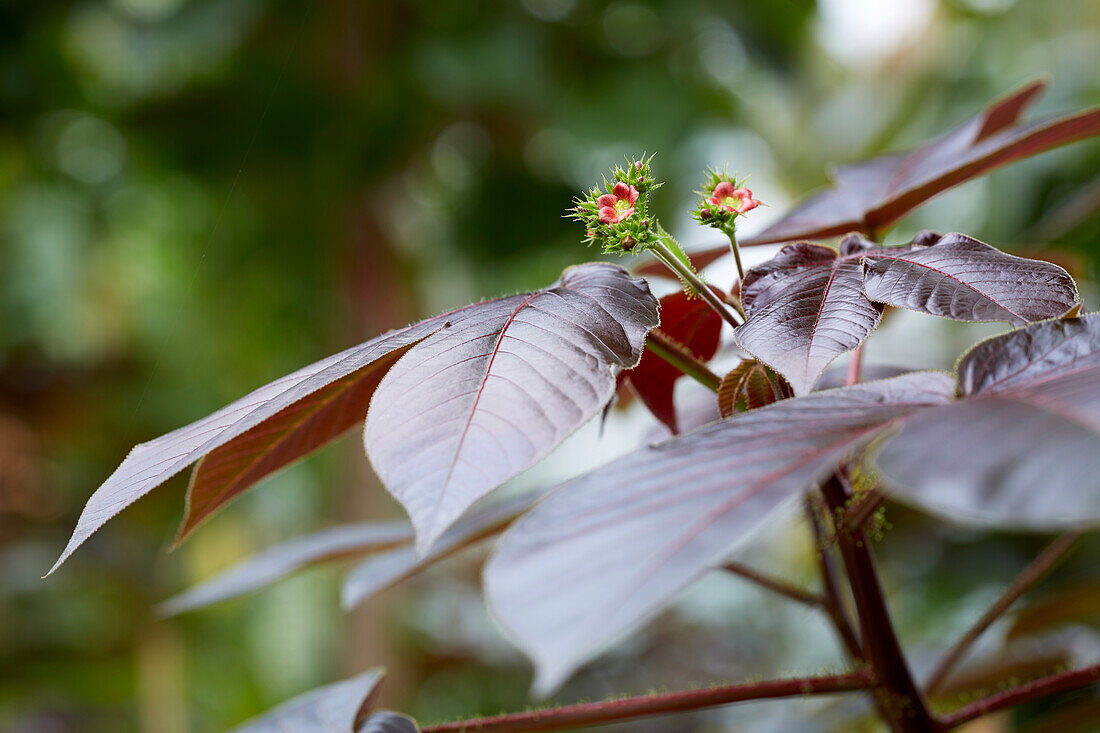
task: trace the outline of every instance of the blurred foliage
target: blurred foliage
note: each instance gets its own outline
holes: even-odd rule
[[[209,524],[177,554],[165,555],[182,495],[182,480],[140,503],[89,543],[59,575],[41,582],[85,499],[132,445],[191,421],[260,384],[356,341],[445,307],[551,281],[566,264],[593,257],[563,214],[572,196],[625,153],[657,152],[657,170],[669,180],[657,210],[695,246],[715,239],[686,220],[687,203],[705,165],[731,165],[766,203],[758,222],[825,181],[826,166],[917,143],[972,115],[988,101],[1040,73],[1055,81],[1039,112],[1100,103],[1100,5],[1070,0],[843,0],[750,2],[549,0],[262,2],[258,0],[6,0],[0,17],[0,729],[20,731],[219,731],[302,690],[371,664],[347,644],[332,573],[312,572],[241,602],[169,622],[156,620],[151,605],[239,557],[338,517],[344,520],[361,453],[354,438],[274,477]],[[563,698],[783,671],[833,659],[829,634],[724,577],[574,682]],[[391,703],[428,719],[524,706],[528,669],[483,619],[472,557],[451,564],[467,582],[441,585],[436,573],[379,622],[406,682]],[[1070,265],[1083,280],[1095,279],[1100,225],[1100,146],[1091,141],[1018,164],[945,195],[901,224],[891,240],[925,227],[956,230]],[[901,512],[883,547],[905,642],[930,651],[966,623],[1041,543],[1039,539],[930,529],[927,520]],[[728,710],[729,720],[775,731],[798,705]],[[1048,582],[1065,586],[1088,581],[1099,550],[1093,541]],[[683,720],[686,731],[716,724],[712,714]],[[810,569],[779,556],[787,573]],[[631,730],[662,730],[660,720]]]

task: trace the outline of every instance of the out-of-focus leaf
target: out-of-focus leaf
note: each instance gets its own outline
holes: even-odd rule
[[[346,558],[370,552],[388,549],[414,539],[410,523],[402,522],[368,523],[337,526],[295,539],[268,549],[214,577],[162,603],[159,608],[162,614],[169,616],[196,609],[251,592],[287,576],[302,568],[321,562]]]
[[[742,289],[742,301],[747,312],[747,320],[736,330],[736,340],[741,347],[784,376],[799,396],[810,392],[818,376],[838,356],[859,346],[873,331],[881,318],[882,306],[868,301],[863,288],[862,258],[874,244],[854,234],[842,242],[840,251],[806,242],[786,246],[771,260],[747,272]]]
[[[418,557],[412,547],[402,547],[375,555],[356,565],[345,578],[341,592],[341,604],[344,610],[351,610],[375,594],[422,571],[437,562],[475,543],[499,532],[545,495],[546,491],[537,491],[491,503],[483,508],[471,512],[450,527],[424,557]]]
[[[941,137],[912,152],[891,155],[836,169],[836,187],[810,197],[761,234],[744,240],[744,244],[760,244],[798,239],[836,236],[853,230],[874,231],[895,222],[918,205],[953,186],[1007,163],[1100,133],[1100,108],[1020,124],[1020,117],[1029,104],[1045,90],[1046,81],[1036,81],[993,104],[981,114]]]
[[[690,354],[704,362],[710,360],[718,350],[722,319],[702,298],[681,290],[660,299],[660,314],[661,324],[658,330],[675,342],[685,347]],[[673,400],[674,385],[683,374],[647,348],[637,366],[623,375],[652,413],[675,434],[680,432]]]
[[[1034,602],[1020,609],[1016,614],[1007,635],[1011,639],[1043,632],[1054,627],[1067,624],[1100,624],[1100,582],[1094,582],[1060,590],[1039,601]]]
[[[1047,530],[1094,523],[1100,519],[1100,493],[1096,489],[1100,468],[1100,313],[1079,318],[1045,321],[983,342],[963,357],[958,368],[962,400],[910,417],[877,456],[877,465],[898,495],[928,509],[961,521]]]
[[[633,279],[620,267],[600,262],[568,269],[558,283],[545,290],[495,301],[471,311],[471,317],[421,344],[391,369],[377,389],[366,423],[365,447],[383,483],[406,508],[417,532],[417,551],[423,554],[470,505],[509,478],[530,467],[601,409],[615,390],[611,366],[633,367],[640,359],[646,333],[658,323],[657,302],[644,281]]]
[[[875,250],[864,257],[864,289],[870,300],[944,317],[967,321],[1006,321],[1018,326],[1063,315],[1079,305],[1079,297],[1073,280],[1065,270],[1051,263],[1012,256],[964,235],[955,233],[927,243],[916,243],[908,247]]]
[[[310,691],[234,729],[232,733],[344,733],[355,733],[367,718],[371,706],[384,673],[381,669],[373,669],[356,677]]]
[[[954,388],[949,374],[926,372],[791,399],[733,417],[671,441],[635,452],[561,486],[508,530],[483,574],[488,602],[508,633],[536,662],[536,690],[544,694],[557,686],[572,670],[615,639],[658,613],[676,594],[711,568],[724,563],[768,516],[834,468],[837,462],[874,438],[894,420],[924,406],[945,402]]]
[[[717,395],[719,411],[722,417],[730,417],[740,408],[747,410],[756,409],[777,401],[781,398],[769,378],[765,366],[755,359],[749,359],[742,362],[723,377]]]
[[[875,232],[893,223],[926,201],[958,184],[1016,160],[1100,134],[1100,109],[1096,108],[1026,123],[1019,123],[1021,115],[1031,101],[1044,91],[1047,82],[1037,80],[990,106],[984,112],[945,135],[911,152],[888,155],[851,165],[836,167],[835,187],[813,194],[797,205],[778,221],[756,236],[741,238],[740,243],[745,246],[840,236],[852,231]],[[691,255],[693,262],[708,264],[729,253],[729,247],[717,247]],[[669,275],[653,263],[651,274]]]
[[[420,729],[412,718],[404,715],[388,711],[384,711],[371,715],[354,733],[419,733]]]
[[[440,316],[401,330],[389,333],[322,360],[260,388],[222,409],[196,422],[134,448],[124,461],[90,498],[64,551],[49,572],[56,570],[80,544],[117,513],[198,459],[255,430],[239,447],[268,469],[274,470],[299,449],[320,445],[306,433],[294,432],[294,415],[317,414],[315,395],[329,396],[326,404],[339,406],[335,413],[323,408],[319,412],[327,417],[315,425],[327,439],[333,437],[332,431],[344,421],[338,409],[365,409],[362,390],[354,385],[360,378],[373,389],[379,369],[392,363],[390,355],[413,346],[444,326],[444,317]],[[264,457],[273,446],[265,443],[261,433],[266,430],[272,420],[274,435],[294,436],[283,450],[269,460]],[[232,480],[233,493],[221,496],[223,503],[246,487],[238,480]],[[215,500],[208,498],[202,502],[201,514],[206,517],[216,506]],[[217,465],[228,466],[231,462],[228,453],[217,460]],[[447,316],[459,322],[466,317],[457,313]],[[334,393],[326,388],[338,382],[342,385]],[[359,401],[348,401],[349,394],[357,397]],[[260,473],[248,472],[257,481]]]

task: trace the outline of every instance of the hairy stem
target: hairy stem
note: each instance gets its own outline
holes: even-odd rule
[[[534,733],[538,731],[557,731],[617,722],[650,716],[694,710],[744,701],[818,694],[829,694],[867,689],[875,682],[867,669],[846,674],[821,677],[811,677],[743,684],[673,692],[496,716],[424,727],[421,733]]]
[[[1074,545],[1081,535],[1080,531],[1070,531],[1059,536],[1038,555],[1015,579],[993,605],[992,604],[955,644],[940,662],[929,677],[926,686],[926,693],[932,695],[939,691],[950,673],[982,633],[1008,610],[1011,605],[1049,573]]]
[[[1100,682],[1100,664],[1049,676],[1010,689],[983,699],[955,711],[941,718],[939,730],[947,730],[956,727],[980,717],[1003,709],[1017,706],[1047,696],[1081,688]]]
[[[837,531],[836,541],[843,559],[859,620],[863,652],[876,676],[875,698],[880,712],[895,733],[924,733],[935,730],[937,723],[929,710],[922,692],[915,682],[897,638],[869,542],[862,529],[852,532]],[[835,516],[841,515],[851,494],[839,471],[820,487],[827,506]]]
[[[738,274],[739,282],[743,284],[744,278],[744,271],[738,244],[735,233],[731,228],[727,233],[730,240],[731,250],[734,256]]]
[[[766,589],[795,601],[809,606],[824,607],[824,599],[787,582],[767,575],[752,568],[736,562],[730,562],[722,567],[726,571],[746,579]]]
[[[694,356],[687,347],[671,338],[658,329],[654,329],[648,334],[645,347],[680,372],[692,378],[712,391],[717,392],[721,383],[721,378],[709,369],[706,364]]]
[[[665,240],[671,240],[671,236],[661,230],[657,239],[652,241],[650,245],[655,256],[671,270],[675,273],[727,321],[734,329],[743,323],[743,314],[731,312],[725,301],[721,298],[692,271],[691,267],[684,262],[679,257]],[[738,311],[742,310],[738,306],[734,306]]]
[[[818,509],[813,499],[808,497],[805,508],[815,540],[823,590],[823,606],[846,650],[853,659],[864,660],[864,652],[847,613],[841,596],[838,575],[825,528],[821,521]]]

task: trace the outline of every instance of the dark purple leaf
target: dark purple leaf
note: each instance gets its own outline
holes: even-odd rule
[[[354,733],[419,733],[420,729],[412,718],[393,712],[383,711],[370,716]]]
[[[684,347],[693,356],[702,361],[709,361],[717,352],[723,318],[701,298],[681,290],[660,299],[660,332]],[[636,367],[623,373],[624,380],[630,383],[651,412],[675,434],[679,432],[679,428],[673,398],[675,384],[683,374],[647,348]]]
[[[638,451],[561,486],[514,524],[504,536],[484,572],[487,601],[508,633],[536,662],[536,689],[544,694],[558,685],[572,670],[620,636],[655,615],[692,581],[726,560],[766,518],[834,468],[837,462],[874,438],[898,418],[924,406],[946,402],[954,387],[950,376],[942,373],[924,372],[783,401],[712,425],[677,439]]]
[[[1043,530],[1100,522],[1100,491],[1096,491],[1100,474],[1100,313],[1079,318],[1046,321],[991,339],[975,347],[959,362],[961,400],[910,417],[876,457],[885,479],[900,497],[959,521]]]
[[[402,522],[353,524],[334,527],[295,539],[268,549],[192,588],[162,603],[159,608],[162,614],[169,616],[203,607],[251,592],[290,575],[300,569],[317,563],[348,558],[366,553],[389,549],[414,539],[410,523]]]
[[[234,729],[232,733],[341,733],[355,733],[367,718],[383,675],[382,669],[373,669],[356,677],[310,691]]]
[[[936,241],[899,248],[879,249],[867,253],[864,259],[864,287],[867,297],[877,302],[964,321],[1005,321],[1018,325],[1061,316],[1079,306],[1079,297],[1073,280],[1065,270],[1051,263],[1012,256],[964,235],[955,233],[947,235]]]
[[[501,299],[472,311],[470,318],[424,342],[392,368],[377,389],[366,424],[365,448],[385,485],[406,508],[417,531],[417,549],[423,554],[472,503],[510,478],[533,465],[602,408],[615,390],[611,366],[633,367],[640,358],[646,333],[658,323],[657,303],[644,281],[634,280],[620,266],[598,263],[568,269],[559,283],[543,291]]]
[[[293,417],[303,405],[306,414],[312,410],[318,396],[332,405],[333,392],[326,388],[337,383],[344,396],[354,395],[359,398],[354,405],[338,401],[361,420],[366,408],[361,391],[354,386],[360,378],[374,385],[377,380],[376,370],[387,368],[392,362],[391,355],[410,348],[444,326],[442,316],[379,337],[322,360],[258,389],[224,408],[196,422],[134,448],[124,461],[90,498],[81,515],[70,541],[50,572],[56,570],[82,542],[116,514],[189,465],[240,437],[243,441],[237,444],[253,459],[271,470],[286,462],[293,451],[286,450],[267,463],[264,455],[274,447],[256,432],[249,432],[272,423],[274,434],[291,436],[295,446],[300,448],[316,442],[294,432]],[[336,427],[346,422],[334,412],[327,412],[325,425],[315,425],[330,439]],[[234,496],[244,489],[239,473],[225,476]],[[213,502],[204,500],[201,515],[206,516],[216,507]],[[230,456],[225,453],[216,465],[228,465]],[[447,317],[460,321],[466,316],[456,313]],[[259,480],[258,472],[248,472],[252,479]],[[222,502],[232,497],[224,494]]]
[[[1100,133],[1100,108],[1021,124],[1020,117],[1029,103],[1045,89],[1046,82],[1034,82],[995,104],[981,114],[942,137],[910,153],[895,154],[836,169],[836,187],[810,197],[762,233],[742,241],[747,245],[837,236],[852,231],[872,232],[891,224],[922,203],[953,186],[1007,163]]]
[[[1100,134],[1100,112],[1097,108],[1022,124],[1018,121],[1029,103],[1046,89],[1046,81],[1037,81],[1026,86],[990,106],[986,111],[944,136],[912,152],[893,154],[834,169],[835,186],[806,198],[759,235],[739,239],[743,246],[835,237],[854,231],[869,233],[882,230],[928,200],[958,184],[1019,159]],[[691,254],[692,261],[701,267],[730,253],[728,245]],[[660,263],[647,263],[642,273],[673,277]]]
[[[736,340],[741,347],[785,377],[799,396],[810,392],[819,375],[838,356],[859,346],[872,332],[881,318],[882,306],[870,302],[864,293],[862,259],[873,244],[854,234],[843,241],[840,253],[830,248],[806,242],[786,246],[771,260],[747,272],[742,290],[742,299],[748,318],[736,331]]]
[[[471,511],[451,526],[422,559],[411,547],[403,547],[375,555],[356,565],[345,578],[341,593],[341,604],[344,610],[351,610],[373,595],[424,570],[439,561],[502,530],[543,496],[546,491],[538,491],[494,502],[479,510]]]

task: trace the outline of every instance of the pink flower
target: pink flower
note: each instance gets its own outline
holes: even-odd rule
[[[601,223],[608,224],[619,223],[634,213],[634,205],[639,195],[637,189],[622,182],[617,182],[612,192],[601,196],[596,200],[599,208],[599,219]]]
[[[720,206],[730,213],[742,214],[758,206],[760,202],[753,199],[751,190],[744,188],[734,188],[732,183],[723,180],[715,188],[712,197],[706,199],[707,203],[716,206]]]

